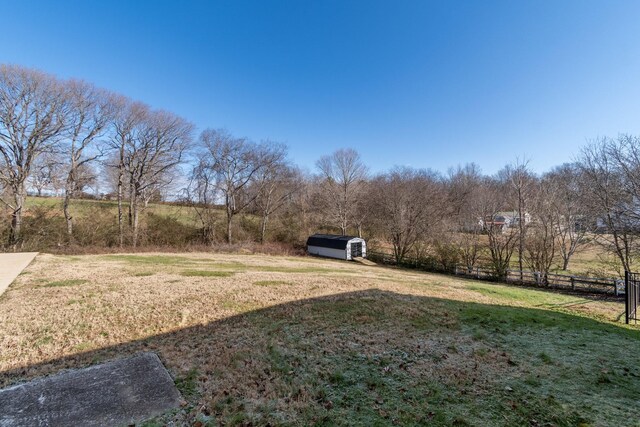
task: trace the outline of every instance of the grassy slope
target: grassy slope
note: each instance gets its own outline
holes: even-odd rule
[[[158,255],[67,256],[40,256],[0,300],[0,377],[5,384],[45,373],[150,349],[157,352],[174,376],[188,403],[184,409],[148,423],[157,426],[169,421],[240,425],[422,425],[637,425],[640,370],[635,355],[640,352],[640,331],[619,324],[620,303],[413,272],[314,259],[231,255]]]
[[[150,203],[144,212],[146,212],[167,217],[172,217],[187,225],[192,225],[197,222],[196,213],[192,207],[163,204],[158,204]],[[117,201],[102,200],[76,199],[71,202],[70,209],[72,215],[81,217],[86,215],[92,209],[98,208],[113,212],[115,216],[117,209]],[[62,216],[62,199],[57,197],[28,197],[26,203],[27,209],[37,207],[59,208]],[[125,208],[127,207],[125,201]],[[222,210],[220,213],[222,217]]]

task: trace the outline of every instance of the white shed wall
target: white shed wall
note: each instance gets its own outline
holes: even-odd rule
[[[351,251],[351,243],[357,243],[361,242],[362,244],[362,257],[366,259],[366,243],[364,239],[359,238],[355,238],[353,239],[352,239],[347,242],[346,253],[346,259],[348,260],[352,260]]]

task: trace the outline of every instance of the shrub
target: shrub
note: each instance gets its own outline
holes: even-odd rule
[[[460,246],[451,243],[437,242],[434,246],[434,257],[442,270],[449,272],[454,272],[457,265],[461,263],[462,257],[462,251]]]
[[[190,243],[200,241],[201,235],[199,231],[196,227],[187,225],[179,221],[175,218],[149,213],[143,226],[141,235],[143,244],[157,246],[167,246],[182,247],[186,246]]]

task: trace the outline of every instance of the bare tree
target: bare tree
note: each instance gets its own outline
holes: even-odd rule
[[[565,164],[554,169],[543,177],[545,187],[549,187],[554,195],[554,203],[553,207],[558,225],[558,244],[562,261],[562,269],[567,270],[572,256],[589,242],[588,234],[594,230],[594,221],[590,216],[583,199],[591,190],[585,187],[579,168],[576,164]]]
[[[210,166],[208,161],[201,158],[192,171],[190,183],[186,189],[187,193],[187,198],[191,203],[197,216],[202,226],[202,239],[205,244],[212,244],[215,240],[215,228],[218,217],[215,211],[215,206],[218,196],[217,183],[216,174]]]
[[[109,124],[114,115],[115,102],[110,94],[82,81],[73,80],[66,83],[66,92],[70,108],[68,122],[66,140],[62,148],[66,162],[66,176],[64,189],[63,210],[67,228],[67,235],[70,242],[73,236],[73,218],[70,211],[70,202],[80,187],[86,183],[90,164],[104,154],[104,147],[99,144],[99,139],[105,135]]]
[[[292,200],[293,195],[300,190],[302,183],[302,176],[299,170],[290,166],[284,162],[285,151],[282,151],[282,158],[276,160],[262,169],[258,174],[253,186],[258,194],[255,200],[255,205],[257,212],[261,215],[260,236],[260,243],[264,244],[268,224],[270,217]]]
[[[541,273],[540,279],[544,284],[548,284],[548,274],[556,258],[558,246],[558,237],[561,225],[557,207],[559,194],[555,190],[554,186],[543,180],[537,184],[537,191],[533,192],[533,196],[530,201],[530,206],[533,217],[532,223],[528,226],[529,236],[525,250],[525,261],[531,270]]]
[[[236,138],[225,130],[206,129],[200,136],[200,141],[204,149],[202,167],[211,170],[216,180],[215,188],[221,197],[225,207],[226,217],[226,235],[228,243],[232,243],[232,221],[235,216],[246,209],[258,196],[261,192],[260,188],[252,192],[248,192],[248,187],[262,171],[271,167],[283,159],[283,146],[266,142],[259,144],[253,143],[244,138]]]
[[[509,269],[512,256],[518,242],[519,233],[517,229],[506,225],[498,221],[499,214],[508,202],[507,185],[504,181],[499,181],[491,179],[486,182],[482,189],[481,203],[479,207],[481,222],[484,232],[487,234],[491,265],[495,275],[501,279],[506,278]]]
[[[292,241],[299,241],[304,239],[315,231],[321,222],[319,210],[315,206],[315,201],[319,186],[317,182],[319,177],[303,173],[304,172],[297,170],[300,175],[296,191],[291,194],[291,203],[286,203],[279,214],[282,226],[281,233]]]
[[[24,205],[26,197],[26,183],[35,161],[41,155],[52,150],[65,128],[65,120],[67,113],[66,99],[62,94],[61,83],[54,77],[37,71],[16,66],[0,65],[0,180],[10,193],[11,200],[2,200],[5,205],[11,209],[12,214],[9,244],[15,248],[20,238]]]
[[[29,187],[35,189],[38,197],[42,196],[45,189],[55,192],[63,186],[64,178],[60,172],[61,168],[62,162],[57,153],[51,152],[46,152],[35,159],[28,182]]]
[[[618,139],[602,138],[595,141],[583,149],[578,164],[585,184],[590,191],[584,195],[585,202],[604,233],[598,234],[598,241],[618,258],[624,270],[630,270],[639,252],[638,238],[640,234],[640,199],[638,173],[640,169],[640,158],[638,154],[640,146],[637,138],[621,135]]]
[[[373,181],[370,196],[375,206],[374,217],[377,224],[377,228],[381,230],[393,247],[394,255],[398,263],[402,262],[409,252],[415,249],[417,244],[436,229],[442,219],[441,208],[444,200],[442,189],[437,175],[430,171],[407,168],[395,168],[391,172],[376,177]]]
[[[106,165],[116,171],[116,188],[118,211],[119,246],[123,248],[124,242],[124,201],[125,191],[129,183],[125,182],[126,164],[126,154],[128,147],[134,145],[139,133],[143,127],[142,123],[146,120],[151,111],[148,106],[138,102],[134,102],[124,97],[118,97],[113,99],[114,106],[116,114],[114,116],[111,125],[113,128],[108,142],[113,153]]]
[[[325,204],[325,214],[331,223],[337,224],[342,234],[346,235],[349,226],[352,222],[354,211],[358,203],[358,199],[363,196],[363,189],[367,176],[367,168],[362,161],[359,154],[354,149],[341,149],[328,156],[321,157],[316,164],[323,178],[322,186]]]
[[[132,228],[132,246],[137,247],[139,233],[139,214],[143,195],[149,188],[156,188],[168,185],[172,179],[171,171],[181,162],[185,152],[190,146],[192,139],[193,125],[180,117],[166,111],[153,111],[147,114],[146,119],[139,124],[140,128],[135,138],[129,139],[125,145],[124,166],[129,182],[129,210],[130,224]]]
[[[447,216],[449,221],[449,227],[452,231],[447,238],[460,249],[461,257],[468,271],[471,271],[479,260],[482,246],[482,228],[480,223],[483,213],[483,203],[481,199],[484,195],[483,188],[485,181],[478,166],[472,163],[450,171],[447,183],[448,193],[448,203],[449,211]]]
[[[523,280],[523,275],[526,240],[528,206],[529,200],[532,196],[532,191],[535,182],[535,178],[529,169],[528,161],[523,161],[517,160],[514,164],[508,165],[498,173],[498,177],[507,184],[506,188],[511,195],[512,202],[517,211],[518,243],[518,263],[520,271],[520,279]]]

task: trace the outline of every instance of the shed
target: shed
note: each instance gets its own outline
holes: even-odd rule
[[[364,239],[358,237],[337,235],[321,234],[314,234],[307,239],[307,252],[312,255],[347,260],[351,260],[357,257],[366,257],[366,243]]]

